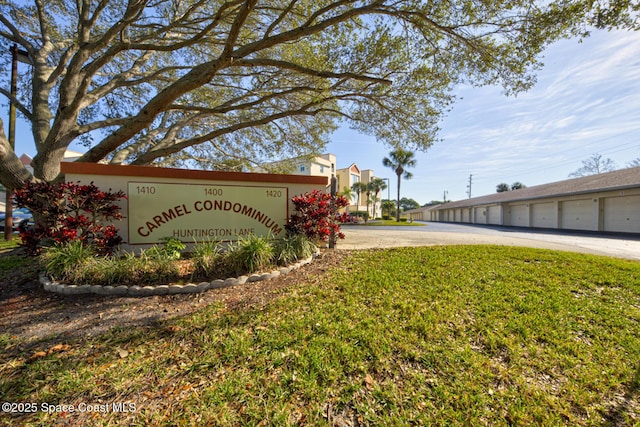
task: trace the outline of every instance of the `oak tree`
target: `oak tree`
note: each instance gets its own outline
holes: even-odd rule
[[[0,93],[13,102],[19,113],[31,126],[36,152],[32,162],[34,177],[21,163],[4,134],[0,132],[0,183],[13,189],[35,179],[49,181],[57,179],[65,150],[73,143],[84,143],[87,149],[80,161],[143,165],[193,165],[240,170],[269,159],[319,151],[340,121],[385,143],[410,149],[426,149],[436,140],[439,120],[453,102],[452,89],[459,84],[502,84],[508,93],[525,90],[533,84],[543,48],[557,39],[587,33],[591,27],[637,26],[638,1],[549,0],[444,1],[392,0],[76,0],[11,0],[0,3],[0,45],[5,49],[14,44],[27,53],[32,65],[20,65],[17,96],[9,91],[10,55],[0,55]]]

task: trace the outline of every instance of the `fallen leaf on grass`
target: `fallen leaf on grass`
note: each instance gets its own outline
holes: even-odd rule
[[[367,374],[364,379],[365,384],[368,389],[372,389],[374,384],[374,379],[372,378],[370,374]]]
[[[31,355],[27,360],[27,362],[30,363],[36,360],[47,356],[47,353],[43,351],[39,351]]]
[[[183,328],[179,326],[171,325],[164,327],[162,331],[162,332],[166,334],[174,334],[178,332],[182,331]]]
[[[48,349],[47,351],[39,351],[30,356],[27,360],[28,363],[30,363],[41,358],[46,357],[50,355],[55,353],[59,353],[70,350],[71,346],[67,344],[56,344]]]

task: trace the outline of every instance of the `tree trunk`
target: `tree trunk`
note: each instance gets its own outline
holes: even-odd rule
[[[39,152],[32,160],[31,165],[34,170],[34,176],[48,182],[53,182],[59,177],[60,171],[60,165],[63,160],[66,147],[62,147],[51,150],[49,148]]]

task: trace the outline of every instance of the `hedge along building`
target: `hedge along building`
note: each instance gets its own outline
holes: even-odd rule
[[[556,229],[628,233],[640,233],[640,166],[621,170],[499,193],[448,203],[414,211],[409,215],[414,219],[448,222]]]
[[[123,249],[131,249],[160,242],[162,238],[173,237],[187,243],[211,240],[233,241],[251,234],[275,238],[284,237],[286,220],[294,208],[291,197],[318,189],[324,191],[328,183],[327,177],[231,172],[219,172],[136,166],[122,166],[75,162],[61,164],[61,170],[67,182],[93,183],[104,191],[122,191],[127,195],[119,204],[123,218],[115,223],[123,240]]]

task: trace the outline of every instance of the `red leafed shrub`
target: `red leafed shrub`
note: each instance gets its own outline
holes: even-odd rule
[[[336,239],[344,239],[344,234],[340,232],[340,223],[345,221],[347,213],[338,214],[338,209],[348,206],[348,200],[342,196],[332,196],[319,190],[315,190],[310,193],[306,193],[302,195],[293,197],[292,201],[295,207],[296,213],[290,216],[285,227],[289,234],[303,234],[313,240],[317,240],[327,242],[334,231]]]
[[[118,234],[118,230],[113,224],[105,225],[103,224],[121,218],[120,207],[114,203],[126,196],[124,192],[104,192],[92,183],[85,185],[78,183],[68,183],[54,184],[43,182],[31,183],[15,192],[15,199],[18,206],[30,209],[35,218],[35,227],[21,231],[22,244],[33,254],[37,254],[42,247],[54,243],[64,243],[74,240],[80,240],[94,247],[98,254],[109,254],[123,240]]]

